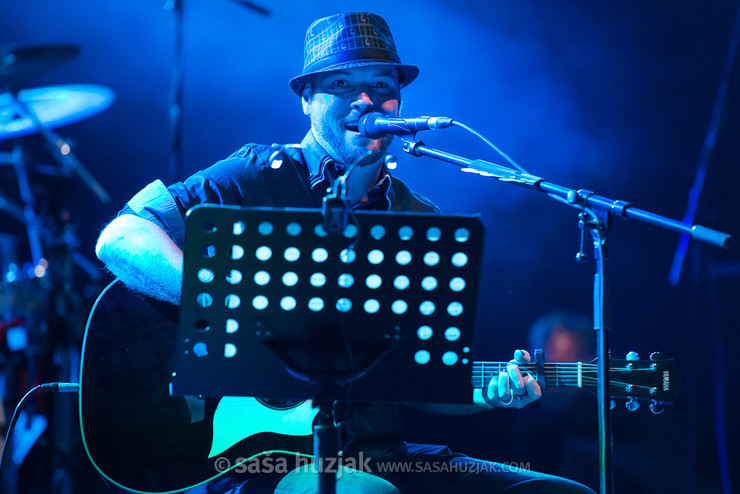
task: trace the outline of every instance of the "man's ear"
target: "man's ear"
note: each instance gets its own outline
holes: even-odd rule
[[[301,100],[303,112],[306,115],[310,115],[310,105],[312,101],[313,97],[313,92],[310,84],[307,84],[304,88],[302,92]]]

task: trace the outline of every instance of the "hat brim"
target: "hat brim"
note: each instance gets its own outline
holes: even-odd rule
[[[392,67],[396,67],[399,72],[399,84],[401,88],[406,86],[415,80],[419,72],[418,66],[405,64],[366,60],[364,61],[358,61],[341,63],[326,67],[321,70],[302,74],[290,80],[289,85],[291,89],[296,95],[301,96],[305,85],[307,83],[317,75],[351,68],[371,66]]]

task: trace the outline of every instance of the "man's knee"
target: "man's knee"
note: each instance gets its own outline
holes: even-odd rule
[[[342,466],[341,470],[337,472],[336,494],[400,494],[399,490],[389,482],[377,476]],[[275,490],[275,494],[314,494],[318,492],[318,472],[299,468],[288,473],[279,483]]]
[[[522,485],[521,493],[544,494],[596,494],[593,490],[582,484],[564,478],[551,476],[546,476]],[[512,490],[512,492],[520,492],[517,490]]]
[[[344,466],[341,477],[337,480],[337,494],[354,494],[358,493],[365,494],[400,494],[400,491],[391,483],[377,476],[356,470]]]

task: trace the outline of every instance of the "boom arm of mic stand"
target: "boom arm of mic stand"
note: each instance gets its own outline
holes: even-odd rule
[[[442,151],[426,147],[421,141],[403,140],[403,151],[416,156],[427,156],[462,167],[463,171],[467,171],[494,178],[502,182],[507,182],[549,194],[562,202],[578,208],[587,207],[624,219],[633,219],[688,235],[697,240],[724,248],[730,248],[734,241],[731,235],[699,225],[688,225],[672,219],[631,206],[628,202],[606,198],[588,191],[572,189],[548,182],[542,178],[482,160],[472,160]]]

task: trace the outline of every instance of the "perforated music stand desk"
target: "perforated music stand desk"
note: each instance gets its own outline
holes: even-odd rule
[[[366,366],[370,366],[365,375],[351,383],[351,400],[471,404],[471,364],[484,227],[477,216],[449,216],[433,214],[354,212],[342,236],[327,236],[319,210],[252,208],[205,205],[192,208],[186,219],[185,264],[175,372],[172,383],[172,395],[231,396],[302,399],[313,398],[306,380],[310,376],[343,376],[353,379]]]

